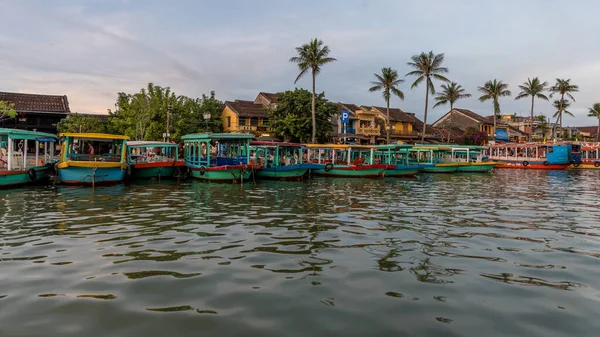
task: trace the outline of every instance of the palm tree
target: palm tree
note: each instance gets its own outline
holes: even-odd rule
[[[300,72],[294,83],[295,83],[303,76],[310,71],[312,75],[312,139],[312,143],[315,143],[316,139],[316,108],[315,106],[316,76],[320,73],[322,65],[336,61],[336,59],[329,56],[330,50],[328,46],[324,46],[322,40],[315,38],[308,43],[296,48],[298,56],[293,57],[288,61],[298,64]]]
[[[596,139],[597,142],[600,142],[600,103],[595,103],[589,110],[588,117],[593,117],[598,119],[598,123]]]
[[[483,87],[478,87],[478,91],[480,91],[483,95],[478,99],[482,102],[489,100],[493,100],[494,110],[494,121],[492,139],[496,140],[495,139],[496,129],[496,124],[497,116],[500,115],[500,107],[498,99],[501,97],[507,97],[511,95],[511,93],[508,89],[508,84],[503,83],[502,81],[497,81],[495,78],[493,81],[489,81],[485,83]]]
[[[471,94],[467,93],[465,89],[460,85],[459,86],[456,82],[452,82],[448,85],[444,84],[441,85],[442,91],[434,98],[437,102],[434,106],[434,108],[438,106],[444,105],[448,103],[450,104],[450,111],[453,111],[453,106],[456,101],[460,99],[471,97]],[[450,130],[448,130],[448,143],[450,143]]]
[[[560,94],[560,101],[565,101],[565,94],[569,98],[575,103],[574,97],[570,94],[573,92],[579,92],[579,86],[570,83],[571,79],[558,79],[557,77],[555,86],[550,87],[549,91],[551,92],[550,97],[552,98],[554,94]],[[560,111],[558,115],[560,122],[560,127],[562,130],[562,123],[563,121],[562,116],[564,115]]]
[[[548,84],[546,81],[542,82],[538,79],[540,78],[536,77],[532,79],[528,78],[527,82],[525,82],[517,87],[521,88],[521,91],[515,99],[517,100],[531,96],[531,117],[530,124],[529,141],[532,142],[533,138],[534,105],[534,101],[536,97],[547,101],[548,97],[542,93],[547,89]]]
[[[405,80],[399,79],[397,71],[392,69],[388,67],[389,68],[382,68],[381,75],[377,74],[374,74],[377,80],[370,83],[373,85],[369,90],[371,92],[382,90],[383,92],[383,97],[386,102],[387,114],[387,122],[388,126],[387,131],[387,143],[390,144],[390,136],[392,128],[390,120],[389,108],[390,104],[390,98],[392,94],[393,94],[402,100],[404,99],[404,93],[396,87]]]
[[[431,77],[446,82],[451,82],[441,74],[448,72],[448,68],[441,66],[444,60],[444,53],[435,55],[432,50],[429,53],[421,52],[421,54],[412,56],[411,58],[412,62],[406,63],[411,67],[416,69],[406,74],[406,76],[417,76],[417,78],[410,88],[412,89],[418,86],[421,82],[425,81],[426,90],[426,94],[424,115],[422,137],[421,142],[424,142],[427,124],[428,99],[429,93],[435,94],[435,89]]]

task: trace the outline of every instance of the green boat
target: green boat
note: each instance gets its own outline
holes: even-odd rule
[[[252,141],[250,149],[250,163],[257,165],[261,168],[256,171],[257,178],[265,179],[286,180],[301,180],[312,165],[303,163],[304,148],[301,144],[291,143],[267,142]]]
[[[452,161],[460,162],[463,164],[458,167],[458,172],[490,172],[498,163],[484,160],[483,151],[487,151],[489,147],[472,145],[452,145],[451,156]]]
[[[451,147],[447,147],[424,145],[417,145],[410,149],[409,150],[409,164],[414,165],[419,165],[424,173],[454,173],[458,171],[459,167],[464,164],[457,162],[452,162],[448,153],[453,149]]]
[[[127,141],[127,151],[130,177],[134,179],[151,179],[172,178],[182,173],[185,168],[185,160],[179,160],[178,145],[173,143],[152,141]]]
[[[11,187],[29,184],[45,180],[47,180],[54,171],[54,166],[59,158],[55,158],[54,152],[58,137],[52,134],[24,130],[0,128],[0,187]]]
[[[394,168],[394,166],[374,162],[375,146],[350,145],[328,144],[330,145],[315,144],[306,144],[308,161],[315,166],[313,171],[315,175],[334,177],[363,178],[369,178],[384,177],[386,169]]]
[[[394,166],[385,170],[385,176],[390,177],[409,177],[414,176],[420,172],[421,166],[417,164],[409,164],[409,151],[413,146],[409,144],[392,144],[388,145],[381,145],[375,146],[376,150],[374,154],[375,159],[375,163],[380,163]]]
[[[191,176],[201,180],[217,182],[246,182],[251,178],[251,174],[260,168],[259,166],[250,162],[250,140],[255,137],[250,134],[226,133],[218,133],[212,134],[192,134],[183,136],[182,140],[184,143],[184,154],[186,166],[190,169]]]

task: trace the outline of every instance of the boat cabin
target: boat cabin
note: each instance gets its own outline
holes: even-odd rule
[[[265,168],[283,166],[287,166],[297,164],[301,164],[307,160],[305,149],[302,144],[281,142],[270,142],[252,141],[250,144],[250,163],[259,165],[261,167]]]
[[[489,146],[489,150],[487,150],[488,157],[493,160],[498,160],[510,162],[519,162],[540,161],[549,164],[569,164],[573,159],[573,146],[570,144],[550,144],[528,143],[524,144],[518,143],[511,143],[507,144],[498,144]]]
[[[187,165],[191,167],[209,167],[226,166],[245,165],[250,162],[250,140],[254,138],[252,134],[219,133],[213,134],[192,134],[183,136],[182,140],[184,143],[184,155]]]
[[[319,164],[327,164],[331,163],[337,165],[373,165],[375,148],[374,146],[356,145],[343,145],[331,144],[327,145],[317,144],[306,144],[307,152],[307,160],[312,163]]]
[[[409,151],[413,146],[409,144],[390,144],[388,145],[379,145],[375,146],[376,150],[374,154],[374,162],[378,164],[386,164],[400,166],[409,166]]]
[[[52,134],[46,133],[14,129],[0,128],[0,171],[25,171],[31,168],[43,166],[47,164],[53,164],[56,162],[55,153],[55,145],[58,141],[58,137]]]
[[[62,141],[61,162],[116,162],[125,163],[125,156],[126,142],[129,138],[128,136],[92,133],[64,133],[60,135]]]
[[[128,162],[133,163],[168,162],[177,161],[179,158],[178,145],[173,143],[154,141],[128,141],[127,144]]]

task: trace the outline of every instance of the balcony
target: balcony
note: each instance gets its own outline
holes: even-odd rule
[[[351,128],[347,127],[345,131],[346,134],[356,134],[356,130],[355,128]],[[344,129],[342,126],[341,132],[342,134],[344,133]]]
[[[420,134],[416,131],[412,131],[396,130],[392,130],[392,135],[403,136],[416,136]]]
[[[359,127],[357,130],[357,134],[361,134],[367,136],[377,136],[381,134],[380,129],[379,127]]]

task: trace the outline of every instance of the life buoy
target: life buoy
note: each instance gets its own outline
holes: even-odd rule
[[[30,179],[30,180],[35,181],[36,181],[37,177],[37,174],[35,169],[34,168],[30,168],[28,171],[28,175]]]
[[[526,167],[530,164],[529,163],[528,161],[523,161],[522,166]]]
[[[331,163],[327,163],[329,164],[326,164],[324,168],[325,172],[328,172],[333,169],[333,164]]]
[[[595,162],[594,165],[594,167],[598,168],[599,166],[600,168],[600,162]]]
[[[544,161],[543,165],[546,166],[550,165],[549,164],[549,162],[548,161]]]
[[[206,171],[206,167],[205,166],[201,166],[199,169],[199,172],[202,177],[204,175]]]
[[[575,167],[576,168],[580,166],[580,164],[581,163],[577,162],[572,164],[574,168]]]

